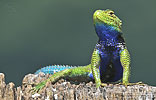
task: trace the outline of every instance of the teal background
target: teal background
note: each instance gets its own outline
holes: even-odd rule
[[[116,15],[123,21],[123,27],[122,27],[124,35],[129,50],[131,54],[132,61],[131,68],[131,76],[130,81],[133,82],[142,81],[151,85],[156,85],[156,68],[155,64],[156,60],[156,8],[156,0],[0,0],[0,72],[5,73],[7,83],[13,81],[17,86],[21,84],[23,78],[26,74],[33,73],[38,69],[44,66],[54,64],[84,65],[89,64],[91,55],[94,47],[98,39],[95,33],[92,20],[92,16],[93,12],[97,9],[106,9],[108,8],[114,10]]]

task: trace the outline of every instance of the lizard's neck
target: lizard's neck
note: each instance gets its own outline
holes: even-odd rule
[[[118,40],[118,36],[122,34],[116,30],[111,26],[109,26],[105,24],[98,23],[96,24],[95,25],[95,29],[97,34],[99,38],[99,41],[102,41],[108,44],[112,44],[113,42],[113,44],[117,42]]]

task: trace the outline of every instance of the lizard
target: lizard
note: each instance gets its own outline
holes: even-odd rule
[[[95,47],[93,51],[90,64],[85,66],[78,66],[58,65],[53,65],[44,67],[36,71],[35,74],[37,74],[40,72],[42,72],[46,74],[51,74],[53,75],[49,78],[33,87],[33,91],[37,92],[45,86],[47,82],[51,82],[53,83],[60,79],[61,78],[66,78],[73,79],[79,81],[87,81],[94,80],[97,88],[105,85],[105,83],[119,82],[124,85],[126,86],[129,84],[130,68],[130,55],[127,48],[125,43],[125,39],[123,37],[122,27],[122,22],[115,14],[113,10],[107,9],[105,10],[96,10],[93,14],[93,22],[95,29],[97,35],[99,39],[95,46]]]

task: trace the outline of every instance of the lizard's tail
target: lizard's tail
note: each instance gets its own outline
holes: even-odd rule
[[[38,73],[42,72],[46,74],[53,74],[60,71],[67,69],[70,69],[76,67],[76,66],[60,65],[50,65],[52,66],[47,66],[40,69],[35,72],[35,74],[40,74]]]

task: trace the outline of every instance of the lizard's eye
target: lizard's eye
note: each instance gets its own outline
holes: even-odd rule
[[[114,13],[115,12],[111,11],[108,13],[112,16]]]

